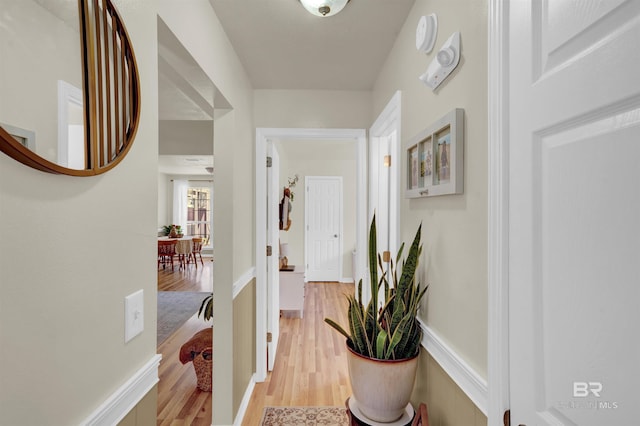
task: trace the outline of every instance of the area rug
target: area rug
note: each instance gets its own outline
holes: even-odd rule
[[[338,426],[344,426],[348,425],[348,417],[345,407],[265,407],[261,422],[261,426],[313,426],[317,425]]]
[[[175,331],[197,312],[204,298],[211,293],[203,292],[160,291],[159,290],[157,299],[158,303],[157,342],[158,346],[163,342]]]

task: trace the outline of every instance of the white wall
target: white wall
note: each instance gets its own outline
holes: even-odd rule
[[[405,149],[410,138],[457,106],[465,110],[465,135],[464,194],[408,200],[403,198],[401,206],[401,236],[403,241],[410,242],[419,223],[423,222],[423,240],[426,259],[423,265],[430,286],[425,317],[428,325],[480,374],[486,377],[487,365],[487,82],[487,1],[417,0],[375,84],[373,98],[375,115],[379,114],[395,91],[402,90],[402,142]],[[460,31],[462,54],[459,66],[449,78],[434,92],[418,80],[442,44],[455,31]],[[436,12],[438,19],[438,34],[434,50],[428,55],[415,50],[415,30],[420,16]],[[403,159],[403,166],[401,188],[406,187],[406,163]]]
[[[297,184],[292,190],[295,194],[290,215],[292,222],[291,228],[287,231],[280,231],[280,239],[282,243],[288,243],[291,254],[288,258],[290,264],[299,265],[304,265],[305,254],[304,235],[306,193],[304,184],[306,176],[341,176],[343,180],[343,251],[342,255],[343,263],[342,278],[349,279],[353,278],[351,253],[356,247],[356,144],[353,140],[341,141],[299,140],[283,140],[276,144],[281,159],[280,176],[280,189],[288,185],[288,178],[293,178],[297,173],[300,177]]]
[[[0,221],[5,224],[0,249],[0,398],[1,423],[9,425],[78,425],[156,354],[156,235],[158,127],[157,116],[157,61],[156,18],[154,2],[147,0],[113,0],[127,28],[135,53],[141,79],[141,117],[135,140],[126,158],[113,169],[99,176],[81,178],[48,174],[31,169],[0,153]],[[140,289],[144,290],[144,332],[128,343],[124,344],[124,297]],[[49,66],[46,57],[29,58],[31,52],[25,51],[10,57],[12,61],[35,60],[42,69]],[[61,45],[54,44],[49,46],[52,56]],[[41,33],[45,44],[48,34]]]

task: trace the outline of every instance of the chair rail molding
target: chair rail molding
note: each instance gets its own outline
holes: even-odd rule
[[[162,357],[160,354],[156,354],[125,383],[117,390],[99,407],[87,418],[79,424],[83,426],[108,426],[118,424],[144,397],[159,381],[158,370],[160,361]]]
[[[434,359],[469,398],[485,415],[487,415],[488,387],[487,381],[481,376],[449,346],[428,326],[420,319],[418,318],[423,335],[421,344]]]

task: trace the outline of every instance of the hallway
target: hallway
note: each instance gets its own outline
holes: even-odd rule
[[[280,338],[275,366],[273,371],[269,373],[265,382],[256,384],[242,424],[246,426],[258,426],[265,406],[342,406],[351,393],[347,367],[347,362],[344,338],[324,323],[324,318],[329,317],[345,325],[347,305],[345,295],[354,292],[353,284],[312,282],[307,284],[303,319],[293,318],[283,315],[280,320]]]

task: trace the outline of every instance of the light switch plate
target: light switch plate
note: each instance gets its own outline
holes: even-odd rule
[[[144,300],[143,289],[125,297],[125,343],[129,341],[134,337],[141,333],[144,329]]]

